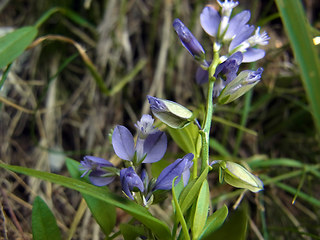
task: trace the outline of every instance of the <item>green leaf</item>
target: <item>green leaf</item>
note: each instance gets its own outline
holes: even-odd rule
[[[120,226],[120,230],[122,235],[125,240],[134,240],[139,239],[140,236],[145,236],[145,232],[143,227],[139,226],[135,226],[128,224],[121,224]]]
[[[16,30],[12,32],[7,34],[0,38],[0,69],[1,69],[9,64],[23,53],[26,48],[30,45],[36,36],[38,31],[36,27],[30,26],[26,26],[28,27],[23,27]]]
[[[116,210],[114,206],[109,204],[103,201],[89,195],[83,194],[82,195],[86,202],[93,216],[99,225],[106,236],[108,236],[112,231],[115,225],[116,221]],[[80,179],[81,174],[79,170],[78,171],[80,163],[76,161],[69,158],[66,159],[66,164],[69,172],[72,177],[76,179]]]
[[[207,180],[205,180],[202,185],[200,189],[199,195],[197,200],[195,212],[193,221],[192,230],[193,239],[198,239],[198,238],[202,231],[205,225],[207,219],[209,206],[210,202],[210,197],[209,186]]]
[[[49,208],[43,200],[38,196],[37,196],[34,201],[33,207],[32,210],[32,227],[33,239],[36,240],[44,240],[48,239],[53,240],[57,240],[61,239],[61,234],[56,222],[56,220],[54,216]]]
[[[275,0],[282,20],[287,33],[297,62],[300,68],[302,80],[312,111],[315,123],[319,134],[320,130],[320,97],[319,93],[320,85],[320,62],[317,50],[312,41],[312,36],[310,32],[310,25],[307,20],[301,0],[293,0],[289,1],[281,0]]]
[[[208,240],[212,239],[217,240],[224,240],[228,239],[237,240],[244,240],[246,239],[246,235],[248,222],[248,210],[246,205],[243,207],[241,207],[235,211],[229,214],[227,221],[223,224],[221,228],[211,234],[204,236],[206,237],[200,238],[203,240]]]
[[[0,162],[0,167],[19,173],[34,177],[54,183],[59,184],[65,187],[76,190],[80,192],[88,195],[112,205],[113,205],[122,209],[135,218],[147,227],[160,239],[170,239],[171,234],[169,228],[160,220],[152,216],[149,211],[145,208],[139,205],[134,202],[119,196],[110,192],[104,188],[98,187],[91,184],[86,183],[79,180],[70,178],[63,176],[51,173],[39,171],[23,167],[4,164]]]
[[[176,212],[176,222],[180,222],[182,227],[182,231],[184,235],[184,239],[190,239],[189,233],[188,232],[188,228],[185,220],[183,216],[183,213],[180,206],[175,192],[175,188],[174,183],[177,177],[173,180],[172,185],[172,196]]]
[[[200,143],[197,141],[201,140],[198,127],[194,124],[190,124],[185,127],[181,129],[176,129],[169,127],[167,127],[169,133],[177,145],[186,153],[193,153],[196,157],[199,156],[201,145],[201,141]]]
[[[208,166],[202,173],[196,181],[191,181],[182,192],[180,195],[179,201],[181,208],[181,209],[184,214],[186,210],[191,206],[193,202],[197,197],[204,180],[206,180],[208,172]]]
[[[223,207],[219,209],[211,215],[208,219],[204,229],[202,233],[201,234],[199,239],[205,239],[208,237],[219,228],[221,227],[227,217],[228,213],[228,209],[226,205],[223,206]]]

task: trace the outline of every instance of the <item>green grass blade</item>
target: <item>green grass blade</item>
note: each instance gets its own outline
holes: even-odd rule
[[[257,132],[247,128],[238,124],[227,120],[216,116],[213,116],[212,119],[213,121],[221,123],[227,126],[234,127],[232,128],[237,128],[237,129],[252,135],[255,136],[259,135],[257,133]]]
[[[312,196],[301,191],[297,192],[297,189],[280,182],[275,182],[274,184],[278,187],[286,191],[287,192],[291,193],[292,195],[296,195],[300,198],[311,204],[312,204],[317,207],[320,207],[320,201]]]
[[[296,60],[300,68],[302,79],[305,89],[311,108],[316,126],[320,133],[320,95],[318,92],[320,88],[320,63],[315,46],[313,44],[309,24],[307,21],[302,4],[300,0],[275,0],[281,17],[289,38]]]

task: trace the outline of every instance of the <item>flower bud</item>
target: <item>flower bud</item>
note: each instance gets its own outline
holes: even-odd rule
[[[253,71],[249,70],[243,71],[223,89],[218,98],[218,103],[221,104],[226,104],[231,102],[243,95],[256,85],[260,80],[262,72],[263,72],[263,68],[260,68],[256,70],[258,71]]]
[[[148,101],[149,99],[150,106],[152,113],[164,123],[171,127],[176,129],[178,128],[182,128],[188,125],[192,120],[192,112],[183,106],[179,104],[172,101],[156,98],[157,97],[148,96]]]
[[[179,19],[175,19],[173,23],[173,26],[180,40],[183,45],[195,59],[201,63],[205,63],[205,52],[202,46],[199,42],[190,31]]]
[[[230,185],[239,188],[245,188],[253,192],[257,192],[261,190],[263,190],[263,182],[256,176],[251,173],[242,166],[236,163],[228,161],[221,161],[219,164],[223,172],[222,171],[223,179]]]
[[[144,192],[144,185],[140,177],[136,174],[135,170],[131,167],[123,169],[120,172],[120,178],[123,192],[131,199],[134,200],[134,198],[132,194],[132,192],[138,192],[136,191]]]

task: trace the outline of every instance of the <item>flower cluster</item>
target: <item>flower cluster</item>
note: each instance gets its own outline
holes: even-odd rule
[[[173,26],[182,44],[200,65],[196,75],[197,82],[201,84],[210,81],[209,93],[216,99],[218,104],[227,104],[241,96],[257,84],[260,80],[263,69],[259,67],[256,71],[250,70],[245,70],[237,74],[241,63],[257,61],[265,56],[265,51],[255,47],[268,44],[269,37],[266,32],[260,33],[260,29],[248,24],[250,17],[250,12],[245,10],[232,17],[232,11],[239,3],[232,0],[217,1],[221,8],[220,13],[211,6],[206,6],[200,16],[201,26],[213,41],[214,59],[206,60],[206,51],[186,26],[178,19],[174,19]],[[109,184],[119,175],[123,193],[129,198],[147,206],[153,202],[153,193],[158,190],[171,190],[174,179],[176,185],[181,179],[185,186],[190,178],[190,169],[193,165],[194,153],[189,153],[175,161],[164,169],[156,179],[149,177],[144,164],[152,164],[162,159],[167,149],[167,138],[165,134],[154,127],[154,119],[149,115],[144,115],[135,125],[137,132],[136,140],[127,128],[119,125],[115,127],[112,137],[112,144],[115,154],[124,161],[124,168],[119,169],[107,160],[91,156],[85,156],[81,164],[80,170],[84,171],[81,177],[88,174],[90,182],[98,186],[104,186]],[[152,113],[164,123],[174,129],[182,129],[192,122],[198,126],[200,130],[210,132],[210,124],[202,129],[192,112],[183,106],[175,102],[150,96],[147,96]],[[249,189],[254,192],[260,191],[263,187],[261,180],[236,163],[221,161],[216,161],[211,164],[219,163],[222,178],[232,186]],[[207,144],[203,149],[208,149],[208,140],[204,137],[199,144]],[[209,106],[212,111],[212,99],[208,98]],[[201,161],[208,164],[208,153],[206,159]],[[227,49],[225,54],[220,56],[221,51]]]
[[[231,18],[232,10],[239,4],[230,0],[223,2],[217,1],[221,8],[220,14],[214,7],[209,5],[204,8],[200,16],[200,22],[203,29],[214,41],[213,46],[215,52],[220,53],[224,46],[228,51],[218,59],[218,63],[220,63],[210,77],[209,74],[211,66],[217,59],[206,61],[206,53],[203,47],[190,31],[179,19],[175,19],[173,23],[174,28],[179,37],[182,44],[197,61],[200,65],[196,74],[196,79],[197,83],[202,84],[208,82],[208,79],[214,77],[215,82],[213,95],[217,98],[220,104],[226,104],[236,99],[252,88],[260,80],[263,69],[261,67],[256,71],[251,71],[237,75],[238,70],[241,63],[252,62],[259,60],[265,56],[265,51],[256,47],[268,44],[269,37],[265,31],[260,34],[260,27],[255,28],[254,26],[247,24],[250,18],[250,11],[244,10]],[[224,96],[219,98],[222,91],[233,81],[238,83],[224,92]],[[238,79],[241,74],[241,81]]]
[[[241,64],[243,63],[256,61],[264,57],[265,51],[256,47],[268,44],[269,37],[266,32],[260,33],[260,27],[256,28],[248,23],[250,16],[250,12],[245,10],[232,17],[232,11],[239,3],[232,0],[226,0],[223,2],[216,0],[221,7],[220,13],[210,5],[205,7],[200,16],[200,22],[203,29],[213,40],[213,51],[214,59],[210,60],[206,60],[206,52],[200,43],[186,26],[178,19],[174,19],[173,26],[182,44],[200,65],[196,74],[196,79],[197,83],[202,84],[210,81],[209,93],[212,89],[212,97],[217,99],[217,104],[227,104],[235,100],[244,94],[256,85],[260,80],[263,69],[259,67],[256,71],[250,70],[245,70],[237,74]],[[210,125],[205,125],[203,130],[198,122],[194,117],[192,112],[180,104],[167,100],[149,96],[148,99],[152,113],[164,123],[170,127],[176,129],[181,129],[193,122],[198,126],[200,130],[210,132]],[[246,188],[253,192],[259,191],[263,189],[263,184],[260,179],[249,172],[240,165],[232,162],[220,161],[216,161],[210,165],[215,163],[219,163],[222,178],[230,185],[240,188]],[[212,110],[212,98],[207,97]],[[202,139],[202,144],[208,144],[207,139]],[[219,55],[224,51],[224,55]]]
[[[107,160],[92,156],[85,156],[79,169],[85,172],[80,176],[83,177],[88,174],[90,182],[97,186],[104,186],[109,184],[114,180],[116,176],[120,176],[120,180],[123,192],[129,198],[134,200],[137,192],[141,193],[138,198],[142,200],[144,205],[149,205],[152,201],[151,197],[153,192],[157,190],[171,190],[173,180],[177,177],[175,184],[179,182],[182,177],[185,186],[189,179],[190,174],[189,170],[193,164],[194,155],[190,153],[181,158],[164,168],[157,179],[150,179],[143,167],[142,164],[156,162],[162,159],[167,149],[167,138],[164,132],[160,131],[153,126],[154,120],[150,115],[143,115],[141,119],[134,125],[137,129],[137,139],[135,144],[134,138],[130,131],[125,127],[119,125],[115,127],[112,137],[112,143],[115,154],[120,158],[125,161],[125,167],[120,170]],[[136,174],[139,169],[141,171],[141,175]]]

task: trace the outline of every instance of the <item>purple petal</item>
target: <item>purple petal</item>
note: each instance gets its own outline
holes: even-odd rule
[[[234,38],[240,31],[250,19],[250,11],[245,10],[236,15],[230,20],[228,28],[224,37],[225,40],[230,40]]]
[[[193,159],[194,155],[191,153],[189,153],[182,158],[177,160],[173,163],[168,166],[162,171],[157,179],[154,189],[155,190],[159,189],[160,190],[168,190],[172,188],[172,182],[175,177],[179,177],[175,180],[175,184],[177,184],[180,180],[182,174],[186,171],[192,166],[192,161],[190,165],[190,163]]]
[[[136,173],[132,167],[127,168],[123,169],[120,172],[120,178],[123,191],[125,192],[127,196],[131,198],[132,200],[134,199],[131,193],[131,191],[138,189],[142,192],[144,191],[144,187],[143,183],[141,179]]]
[[[211,36],[216,37],[220,22],[220,18],[219,14],[213,7],[207,6],[203,9],[203,10],[200,16],[200,21],[201,25],[205,32]]]
[[[243,54],[243,62],[253,62],[258,60],[264,57],[265,55],[265,51],[262,49],[248,48]]]
[[[86,156],[85,155],[84,160],[88,160],[100,166],[101,167],[113,167],[114,165],[108,161],[102,158],[97,157],[93,156]]]
[[[127,182],[125,177],[127,169],[127,168],[120,170],[120,179],[123,192],[130,198],[133,200],[134,200],[134,199],[132,195],[130,190],[129,189],[128,182]]]
[[[129,160],[130,162],[134,155],[135,150],[134,147],[134,142],[133,137],[129,130],[126,127],[122,126],[116,126],[113,133],[112,138],[112,144],[115,152],[118,157],[124,160]]]
[[[141,177],[140,177],[143,182],[146,180],[147,183],[148,181],[148,175],[146,170],[144,169],[142,169],[141,173]]]
[[[252,72],[248,75],[248,79],[246,80],[248,83],[249,84],[256,83],[254,82],[259,81],[264,70],[261,66],[260,68],[259,68],[255,71],[250,71]]]
[[[159,131],[156,133],[152,134],[147,137],[144,143],[144,154],[147,154],[145,159],[144,159],[143,163],[151,163],[159,161],[164,155],[166,151],[167,147],[167,138],[164,132]]]
[[[243,59],[243,55],[241,52],[237,52],[233,54],[227,59],[227,60],[217,66],[216,71],[214,75],[217,79],[219,75],[226,75],[226,83],[228,83],[232,81],[237,75],[238,70],[241,63]]]
[[[110,184],[115,178],[115,176],[109,177],[103,177],[102,175],[107,173],[106,171],[100,170],[93,170],[89,175],[89,179],[92,184],[98,186],[104,186]]]
[[[182,173],[182,175],[184,186],[186,186],[188,182],[190,177],[190,173],[189,168],[187,170]]]
[[[254,30],[254,26],[244,25],[246,26],[242,26],[241,30],[239,32],[236,36],[231,42],[229,48],[229,52],[230,52],[239,45],[250,37]]]
[[[164,112],[168,111],[168,109],[164,103],[159,99],[155,97],[149,96],[147,96],[150,106],[151,110],[153,110],[157,112],[159,111],[160,112]]]
[[[199,42],[190,31],[179,19],[175,19],[173,23],[173,26],[180,39],[180,40],[183,45],[189,52],[192,56],[202,58],[205,52],[202,46]]]
[[[200,84],[198,85],[202,84],[207,83],[209,78],[208,73],[208,71],[203,69],[204,68],[198,67],[196,73],[196,80],[197,84]]]
[[[158,130],[153,126],[154,120],[151,115],[145,114],[141,117],[140,121],[136,121],[138,122],[135,124],[136,129],[137,127],[139,137],[144,138],[145,138],[150,134],[152,134],[156,132]]]

